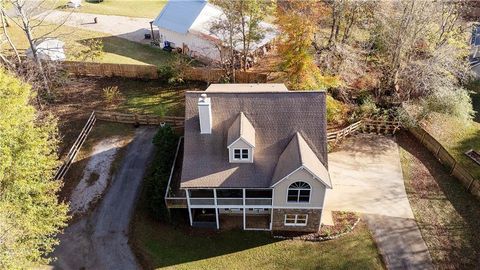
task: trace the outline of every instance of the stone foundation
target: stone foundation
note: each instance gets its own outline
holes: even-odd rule
[[[272,209],[273,213],[272,227],[272,231],[289,231],[310,232],[317,232],[319,229],[320,222],[322,210],[320,209]],[[285,214],[308,214],[307,225],[305,226],[285,226],[284,223],[285,218]]]

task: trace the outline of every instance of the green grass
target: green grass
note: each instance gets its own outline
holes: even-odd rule
[[[480,151],[480,121],[479,117],[480,107],[480,94],[476,93],[472,93],[472,101],[474,108],[477,112],[474,120],[466,123],[456,118],[441,114],[433,114],[426,122],[426,130],[445,147],[450,154],[461,164],[472,173],[472,175],[478,179],[480,179],[480,166],[464,154],[468,150],[472,149]]]
[[[86,40],[93,39],[100,39],[103,43],[103,50],[104,54],[102,58],[98,59],[94,59],[94,62],[126,64],[150,64],[160,66],[170,63],[175,60],[175,55],[151,46],[134,42],[128,40],[103,33],[90,31],[63,25],[50,36],[56,36],[61,40],[65,42],[65,50],[68,60],[76,60],[73,53],[88,48],[84,45]],[[28,42],[20,28],[12,23],[12,25],[8,30],[14,43],[20,51],[24,51],[29,48]],[[54,29],[56,26],[52,24],[48,24],[41,27],[36,30],[36,36],[40,36]]]
[[[419,144],[412,136],[402,133],[397,136],[397,140],[400,146],[401,161],[407,195],[416,220],[437,269],[472,269],[478,266],[480,255],[480,237],[476,231],[480,226],[480,205],[473,195],[469,194],[458,180],[448,174],[445,169],[426,148]]]
[[[82,6],[74,11],[76,12],[109,15],[115,15],[132,17],[155,18],[160,13],[167,1],[165,0],[105,0],[99,4],[94,1],[88,0],[86,1],[82,1]],[[68,2],[64,0],[56,1],[51,0],[50,1],[56,3],[54,4],[60,8]]]
[[[184,105],[184,91],[196,89],[196,85],[189,85],[173,87],[165,83],[162,83],[157,80],[150,80],[146,81],[142,80],[133,80],[117,78],[101,79],[97,81],[95,87],[101,92],[103,88],[111,86],[117,86],[121,94],[122,99],[118,104],[103,108],[101,109],[118,110],[116,111],[144,114],[151,114],[163,116],[183,116],[185,108]]]
[[[174,228],[170,225],[153,222],[141,214],[137,214],[135,221],[133,235],[133,242],[137,252],[147,268],[186,269],[383,269],[383,265],[371,236],[365,225],[361,224],[354,232],[339,239],[325,242],[283,241],[274,240],[267,232],[242,231],[238,230],[221,232],[187,233],[183,230]]]

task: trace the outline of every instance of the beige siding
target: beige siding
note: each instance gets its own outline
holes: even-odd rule
[[[314,178],[309,172],[303,169],[297,171],[291,175],[287,178],[278,183],[274,188],[274,196],[273,201],[274,207],[323,207],[325,192],[326,188],[321,182]],[[288,187],[293,183],[298,181],[302,181],[308,183],[312,188],[310,196],[310,203],[287,203],[287,195]]]
[[[229,154],[230,162],[235,163],[249,163],[253,162],[254,156],[254,149],[250,147],[247,143],[240,139],[232,144],[233,145],[229,147]],[[245,149],[249,149],[249,158],[251,158],[247,161],[238,161],[233,159],[234,155],[233,156],[234,152],[233,149],[237,149],[235,148]]]

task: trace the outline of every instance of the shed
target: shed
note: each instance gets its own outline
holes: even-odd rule
[[[41,41],[36,44],[38,57],[42,60],[61,61],[66,60],[64,49],[64,42],[60,40],[56,39],[46,39]],[[30,47],[26,52],[27,58],[33,58],[33,53]]]

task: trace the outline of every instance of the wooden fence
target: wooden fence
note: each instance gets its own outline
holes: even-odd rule
[[[332,142],[337,143],[337,142],[353,133],[358,132],[372,133],[383,134],[393,134],[400,130],[401,126],[400,121],[393,121],[374,119],[363,119],[352,124],[342,129],[333,131],[327,132],[327,142]]]
[[[415,127],[413,128],[409,128],[409,130],[418,140],[422,144],[448,169],[451,175],[458,179],[467,190],[472,194],[478,198],[480,198],[480,181],[477,179],[466,169],[459,163],[454,158],[437,140],[421,127]]]
[[[66,174],[72,163],[93,127],[96,121],[95,112],[92,112],[85,125],[71,148],[68,153],[62,165],[58,168],[56,173],[53,179],[58,180],[63,179]]]
[[[105,111],[95,111],[95,114],[98,120],[122,123],[142,125],[159,125],[165,123],[170,125],[175,128],[179,128],[184,126],[184,117],[163,116],[139,114],[124,113]]]
[[[62,62],[62,67],[68,72],[76,75],[87,76],[113,77],[137,78],[142,79],[158,79],[157,67],[152,65],[138,65],[122,64],[100,63],[87,62],[71,61]]]
[[[158,79],[159,75],[156,66],[152,65],[115,64],[72,61],[66,61],[61,63],[64,70],[76,75],[87,76],[112,77],[119,77],[145,79]],[[201,81],[212,83],[220,82],[225,76],[225,72],[223,69],[201,68],[195,68],[194,67],[186,69],[184,76],[184,80]],[[251,72],[237,71],[235,74],[237,83],[267,83],[267,74]]]

